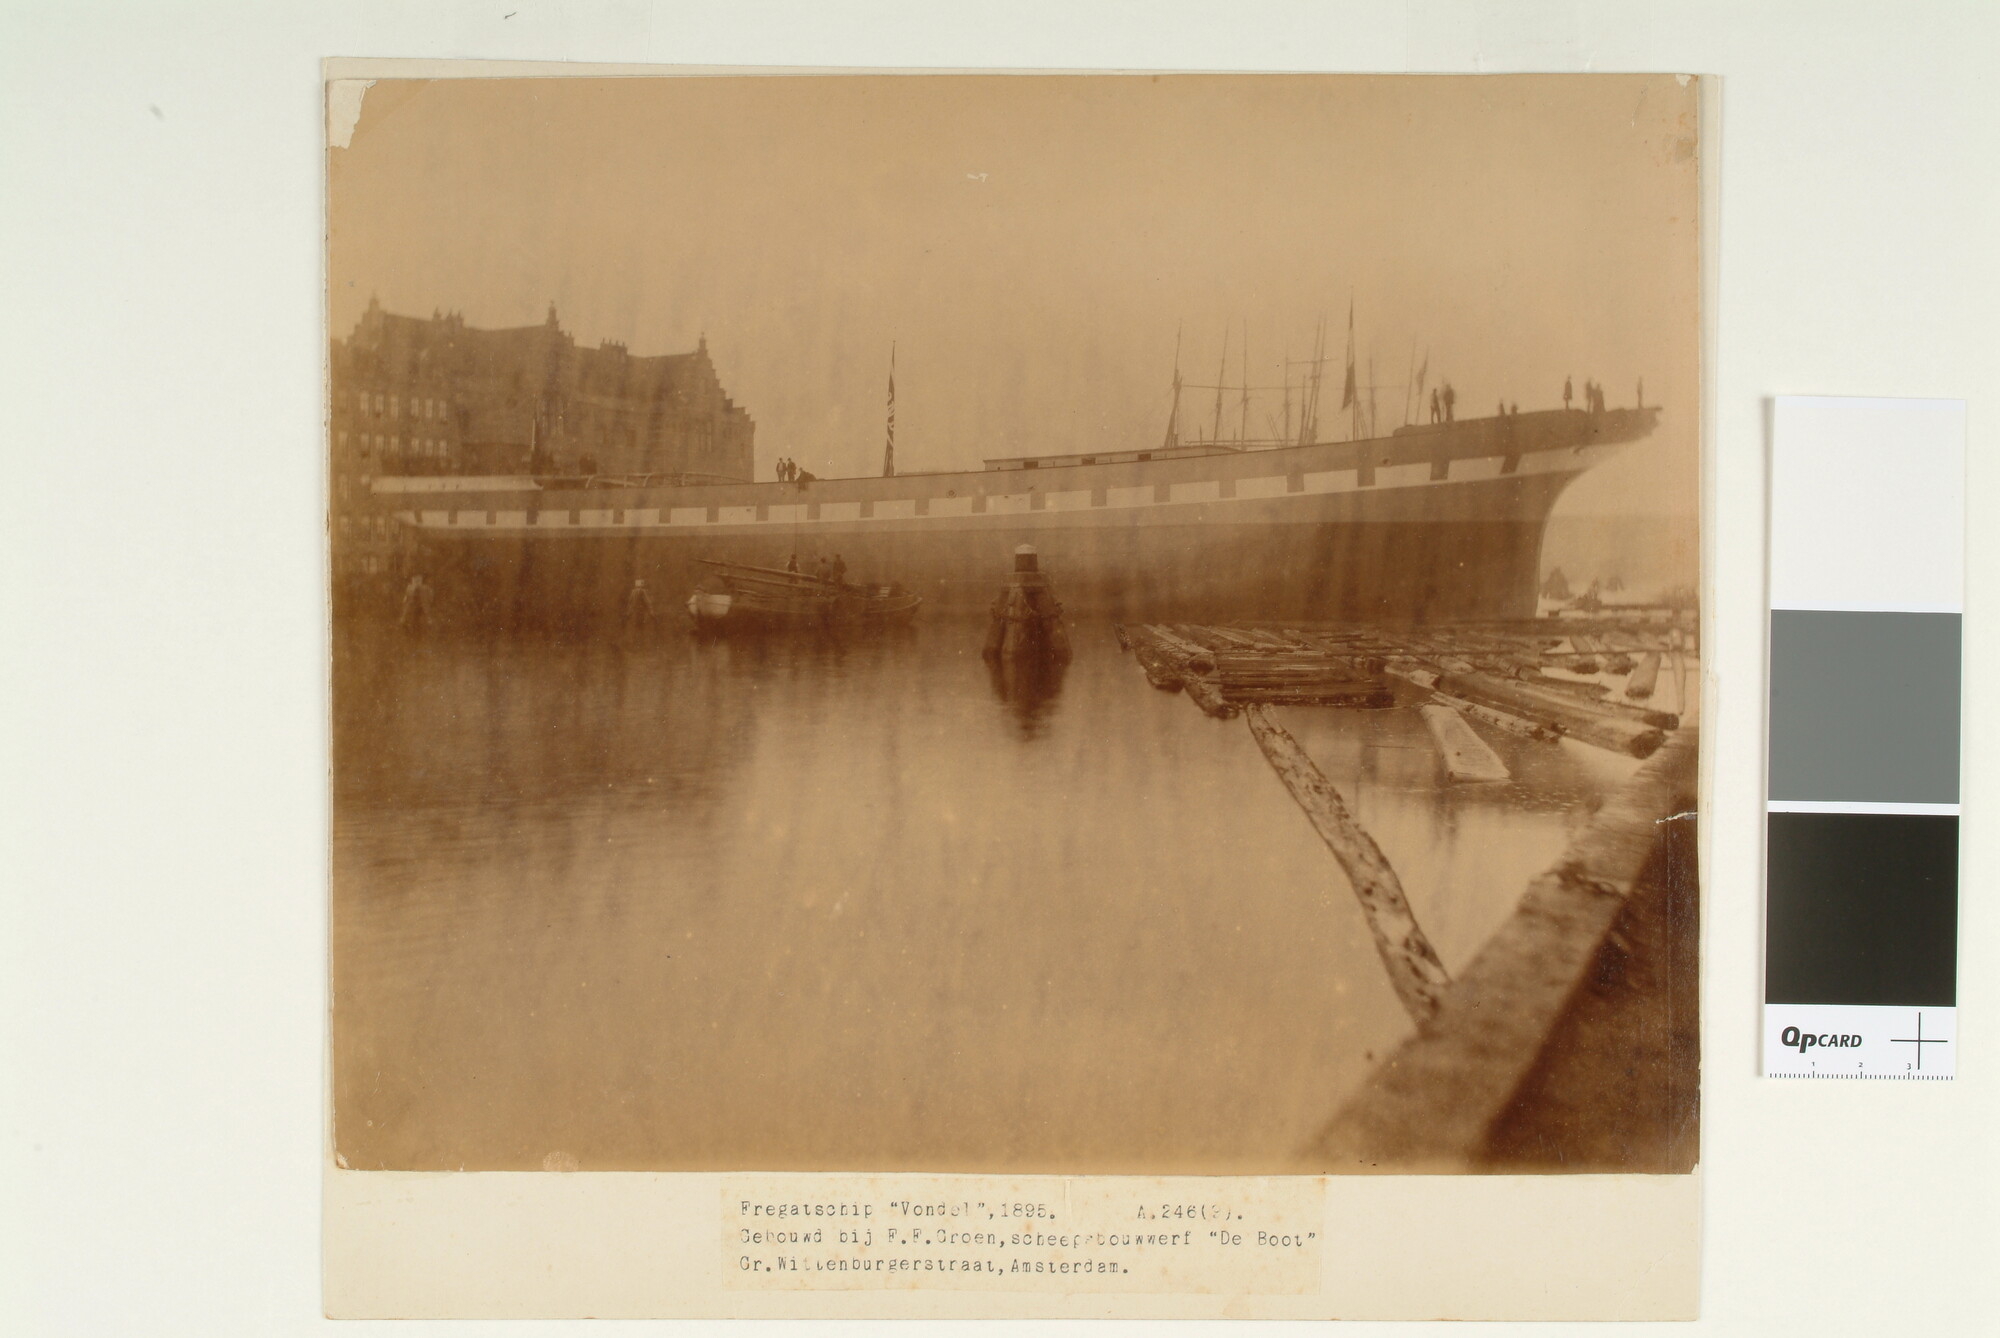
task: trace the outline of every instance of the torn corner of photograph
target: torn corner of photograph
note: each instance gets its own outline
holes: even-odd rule
[[[366,93],[376,81],[372,79],[337,78],[327,81],[327,144],[329,148],[348,148],[360,117]]]

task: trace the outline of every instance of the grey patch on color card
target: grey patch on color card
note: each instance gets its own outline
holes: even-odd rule
[[[1771,627],[1770,799],[1934,804],[1959,802],[1961,615],[1952,613],[1842,612],[1774,610]]]

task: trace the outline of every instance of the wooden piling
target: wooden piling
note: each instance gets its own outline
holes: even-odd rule
[[[1267,759],[1346,874],[1399,999],[1420,1027],[1432,1017],[1451,982],[1444,966],[1414,918],[1397,877],[1370,836],[1350,816],[1336,789],[1289,732],[1276,722],[1265,705],[1248,706],[1245,720]]]

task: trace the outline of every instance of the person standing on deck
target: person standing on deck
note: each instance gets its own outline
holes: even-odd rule
[[[1455,420],[1455,388],[1447,381],[1442,388],[1442,404],[1444,412],[1444,421],[1449,424]]]
[[[627,597],[626,606],[626,621],[628,626],[636,630],[651,624],[654,612],[651,596],[644,578],[637,578]]]
[[[1442,418],[1441,402],[1438,389],[1434,387],[1431,392],[1430,401],[1430,422],[1434,424],[1441,422]]]
[[[816,580],[822,583],[831,583],[832,567],[826,556],[822,555],[815,564],[813,575]]]
[[[785,569],[789,573],[798,574],[800,569],[797,555],[794,551],[788,558]]]
[[[844,585],[847,568],[841,555],[837,553],[834,556],[831,568],[832,582],[837,585]]]
[[[404,591],[398,624],[407,630],[420,631],[427,627],[432,606],[433,592],[420,572],[411,577]]]
[[[1573,388],[1571,378],[1566,376],[1562,394],[1563,404],[1566,411],[1570,409],[1573,396]]]

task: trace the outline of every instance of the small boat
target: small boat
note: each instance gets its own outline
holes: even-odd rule
[[[690,596],[686,605],[698,631],[739,627],[808,628],[900,625],[911,620],[923,600],[897,584],[861,584],[837,583],[794,571],[708,559],[698,560],[711,571]]]

